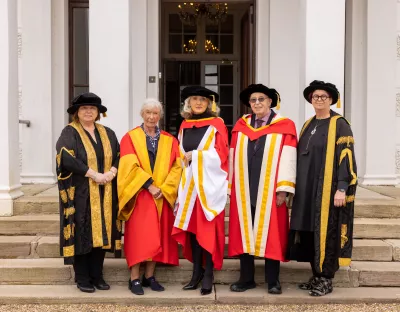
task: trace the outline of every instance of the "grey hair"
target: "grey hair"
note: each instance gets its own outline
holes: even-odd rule
[[[191,108],[189,103],[191,97],[189,97],[185,99],[184,104],[181,111],[181,115],[184,119],[188,119],[192,118],[193,112]],[[208,99],[208,105],[206,111],[210,113],[212,117],[218,117],[220,112],[220,108],[217,104],[216,108],[216,112],[213,112],[212,109],[212,101]]]
[[[143,116],[144,110],[149,108],[150,109],[158,108],[160,112],[160,118],[162,118],[164,114],[163,106],[162,106],[161,102],[156,99],[152,98],[147,98],[144,102],[141,108],[140,113],[140,114],[143,119]]]

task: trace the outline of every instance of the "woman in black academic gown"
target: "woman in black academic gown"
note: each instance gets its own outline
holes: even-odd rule
[[[73,264],[75,272],[75,280],[79,289],[84,292],[94,292],[96,288],[100,290],[107,290],[111,287],[104,281],[102,273],[105,251],[115,252],[116,256],[120,256],[121,251],[121,222],[116,220],[118,208],[118,201],[116,185],[116,177],[119,160],[119,144],[115,134],[112,130],[97,123],[100,118],[100,112],[104,117],[107,108],[103,106],[99,97],[92,93],[84,93],[75,98],[67,111],[73,116],[73,121],[64,128],[56,144],[57,154],[57,166],[58,184],[60,196],[60,252],[65,264]]]
[[[349,266],[351,259],[354,210],[354,200],[357,183],[357,173],[354,152],[354,138],[348,121],[340,115],[331,110],[330,106],[336,104],[340,108],[340,95],[335,85],[321,81],[313,81],[304,91],[304,98],[313,105],[316,114],[303,125],[298,145],[296,191],[292,208],[289,241],[288,259],[311,263],[313,275],[308,282],[299,285],[300,289],[308,290],[311,296],[323,296],[333,291],[332,280],[339,266]]]

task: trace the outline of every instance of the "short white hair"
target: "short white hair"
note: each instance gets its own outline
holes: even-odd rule
[[[193,112],[189,104],[191,96],[189,96],[189,97],[185,99],[184,104],[181,111],[181,115],[184,119],[188,119],[192,118]],[[216,112],[213,112],[212,109],[212,102],[210,99],[206,98],[208,101],[208,105],[206,111],[207,111],[212,115],[210,116],[218,117],[220,112],[220,109],[218,105],[216,107]]]
[[[143,118],[143,114],[145,109],[151,109],[158,108],[160,112],[160,118],[162,118],[164,114],[163,106],[162,106],[161,102],[156,99],[152,98],[147,98],[142,105],[140,112],[141,117]]]

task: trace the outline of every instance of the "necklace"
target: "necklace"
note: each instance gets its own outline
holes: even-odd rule
[[[306,148],[306,152],[308,153],[308,149],[310,141],[310,140],[312,137],[316,132],[320,122],[320,119],[317,119],[317,122],[314,128],[311,132],[310,136],[309,136]]]

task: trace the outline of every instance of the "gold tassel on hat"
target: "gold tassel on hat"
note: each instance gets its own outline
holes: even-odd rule
[[[280,108],[281,101],[279,93],[275,93],[277,94],[277,104],[276,109],[279,110]]]
[[[341,105],[340,94],[338,94],[337,107],[337,108],[341,108]]]
[[[216,112],[217,108],[215,100],[215,96],[213,95],[211,95],[213,99],[212,102],[212,108],[211,106],[212,112]]]
[[[105,111],[103,114],[102,112],[102,115],[105,119],[107,116],[106,112]]]

